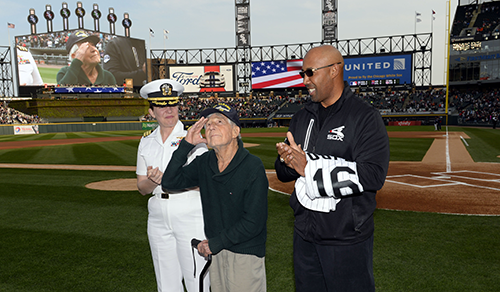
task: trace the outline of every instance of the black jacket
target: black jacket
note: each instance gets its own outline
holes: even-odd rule
[[[377,110],[352,93],[351,89],[346,84],[340,100],[333,104],[331,110],[322,127],[319,127],[318,116],[319,103],[309,102],[292,117],[289,130],[293,135],[296,143],[302,145],[305,152],[323,155],[330,155],[334,157],[322,156],[332,160],[341,158],[355,166],[356,172],[352,171],[352,175],[358,180],[358,186],[351,187],[352,193],[335,196],[330,192],[329,197],[340,197],[334,211],[322,212],[305,208],[298,198],[296,187],[290,199],[290,204],[295,214],[295,230],[303,239],[315,243],[333,245],[346,245],[363,241],[373,234],[374,228],[373,213],[376,207],[375,197],[377,190],[381,189],[384,183],[388,168],[390,152],[388,136],[382,118]],[[275,163],[278,178],[285,182],[292,181],[300,178],[299,174],[281,162],[278,157]],[[331,183],[336,195],[340,193],[340,187],[347,185]],[[319,174],[310,170],[306,173]]]
[[[147,77],[143,69],[146,60],[144,42],[136,41],[133,43],[131,39],[123,37],[115,37],[106,44],[105,52],[103,60],[104,62],[103,68],[111,72],[114,76],[119,85],[123,84],[126,78],[133,78],[133,86],[141,86],[145,84]]]
[[[209,151],[195,158],[189,165],[185,165],[188,154],[194,147],[183,139],[179,147],[173,154],[162,179],[162,187],[166,190],[175,190],[197,186],[200,188],[201,197],[205,227],[205,233],[209,242],[209,248],[215,255],[224,249],[241,254],[250,254],[260,257],[264,257],[267,234],[266,224],[268,215],[268,204],[267,200],[268,182],[262,162],[259,158],[249,153],[243,146],[242,141],[238,139],[238,150],[225,170],[219,171],[217,158],[214,150]]]

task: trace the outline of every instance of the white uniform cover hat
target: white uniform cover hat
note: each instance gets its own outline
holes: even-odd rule
[[[174,80],[168,79],[159,79],[148,83],[140,89],[140,96],[146,99],[151,103],[156,106],[176,106],[179,102],[179,96],[183,93],[184,89],[183,85],[178,82]]]

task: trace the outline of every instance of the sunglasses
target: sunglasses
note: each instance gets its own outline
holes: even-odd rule
[[[302,77],[300,78],[305,78],[306,74],[308,77],[312,77],[315,71],[325,68],[326,68],[330,67],[334,65],[341,64],[341,62],[337,62],[329,65],[317,68],[311,68],[304,70],[300,71],[299,74]]]

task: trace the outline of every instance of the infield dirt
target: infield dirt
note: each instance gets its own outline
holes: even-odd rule
[[[461,139],[470,139],[464,132],[449,132],[448,137],[445,132],[435,132],[389,132],[389,137],[408,138],[433,138],[434,141],[421,162],[390,162],[387,179],[384,186],[377,194],[377,200],[378,208],[387,209],[462,214],[500,215],[500,165],[493,163],[474,163]],[[47,140],[14,142],[0,142],[0,149],[8,149],[55,145],[112,141],[137,139],[141,137],[104,137],[98,138]],[[70,169],[87,170],[134,171],[134,166],[61,165],[54,165],[0,164],[2,168]],[[118,179],[91,183],[86,186],[89,188],[110,191],[130,191],[137,190],[135,179]],[[278,180],[273,170],[267,170],[270,188],[283,193],[289,194],[293,192],[294,183],[283,183]],[[285,133],[248,133],[241,136],[248,137],[285,137]],[[244,147],[256,146],[248,144]]]

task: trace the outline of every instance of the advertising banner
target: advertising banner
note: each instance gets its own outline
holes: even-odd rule
[[[345,63],[344,70],[344,80],[348,81],[350,85],[383,85],[408,84],[412,83],[412,55],[392,55],[390,56],[378,56],[372,57],[350,58],[344,59]]]
[[[479,62],[484,61],[499,60],[500,58],[500,53],[496,53],[480,54],[477,53],[468,55],[463,54],[457,57],[453,57],[450,59],[450,63],[453,64],[460,63]]]
[[[389,126],[419,126],[421,125],[421,121],[391,121],[393,122],[389,122]]]
[[[391,56],[384,56],[353,58],[344,58],[344,80],[348,82],[351,86],[386,85],[411,84],[412,80],[412,55],[393,55]],[[298,73],[302,70],[303,59],[291,60],[252,62],[252,89],[259,89],[288,88],[297,87],[304,87],[303,80]]]
[[[14,133],[15,135],[26,134],[39,134],[38,125],[15,125],[14,128]]]
[[[156,122],[142,122],[142,130],[153,130],[157,128],[158,127],[158,123]]]
[[[169,78],[180,82],[185,88],[184,93],[209,92],[217,92],[234,91],[234,72],[233,65],[213,65],[211,66],[172,66],[168,68],[168,72]]]

